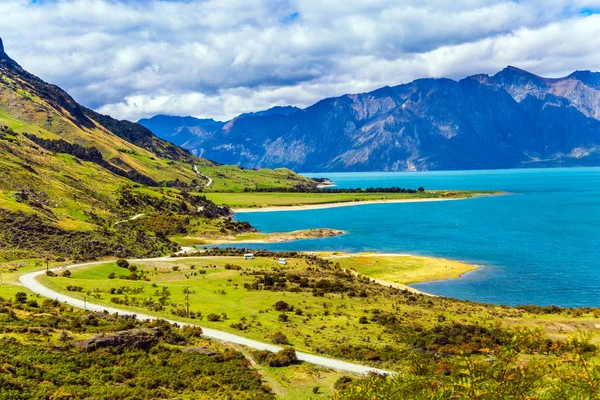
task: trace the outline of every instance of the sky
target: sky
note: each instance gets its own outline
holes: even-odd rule
[[[575,70],[600,71],[600,0],[457,0],[272,0],[0,0],[0,33],[7,53],[29,71],[65,89],[79,102],[102,113],[133,121],[158,114],[181,115],[227,120],[241,113],[262,110],[278,105],[308,106],[324,98],[368,91],[387,85],[393,86],[423,77],[445,77],[457,79],[476,73],[494,74],[508,65],[513,65],[543,76],[554,77],[567,75]]]

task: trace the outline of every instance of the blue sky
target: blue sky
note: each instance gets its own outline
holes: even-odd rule
[[[309,0],[204,0],[200,1],[38,0],[5,0],[0,3],[0,33],[8,53],[31,72],[66,89],[82,104],[117,117],[134,120],[160,113],[228,119],[238,114],[288,104],[305,107],[325,97],[372,90],[382,86],[399,84],[421,77],[448,77],[456,79],[475,73],[494,73],[510,64],[550,77],[565,75],[577,69],[600,70],[600,0],[547,0],[543,1],[469,0],[454,2],[443,0],[331,0],[324,2]]]

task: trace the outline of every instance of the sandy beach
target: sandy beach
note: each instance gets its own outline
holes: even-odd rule
[[[410,203],[431,202],[448,201],[465,200],[470,198],[429,198],[427,199],[409,199],[373,200],[359,201],[337,202],[305,205],[289,206],[276,206],[247,208],[239,208],[231,210],[235,213],[274,212],[283,211],[296,211],[333,208],[374,204],[395,203]]]

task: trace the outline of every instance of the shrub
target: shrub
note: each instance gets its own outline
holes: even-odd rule
[[[368,324],[368,318],[365,316],[361,316],[359,319],[359,323],[364,324]]]
[[[287,322],[289,321],[289,317],[285,313],[281,313],[278,317],[278,321],[281,322]]]
[[[172,270],[176,272],[180,270],[180,267],[178,266],[174,266],[173,265]]]
[[[27,294],[24,292],[17,292],[15,295],[15,299],[16,303],[22,304],[26,303],[27,299]]]
[[[129,262],[127,260],[123,259],[120,259],[116,262],[117,266],[118,266],[122,268],[128,268],[129,266]]]
[[[296,353],[294,349],[289,347],[282,350],[275,354],[269,362],[269,367],[285,367],[293,364],[298,361]]]
[[[32,299],[28,301],[27,304],[28,307],[37,308],[39,307],[38,302],[34,299]]]
[[[46,273],[47,276],[51,277],[55,277],[56,275],[53,271],[49,270],[47,270]]]
[[[289,344],[288,338],[282,333],[278,331],[279,332],[277,332],[273,334],[271,339],[273,343],[278,344]]]
[[[67,269],[67,270],[62,271],[61,276],[63,277],[67,277],[67,278],[71,276],[71,271]]]
[[[211,313],[206,316],[207,320],[212,322],[216,322],[220,321],[221,317],[221,316],[217,314]]]
[[[343,390],[347,388],[352,381],[353,383],[353,378],[352,378],[348,376],[343,376],[339,378],[338,378],[334,384],[334,389],[337,390]]]
[[[129,265],[128,269],[132,272],[138,271],[137,270],[137,266],[133,265]]]
[[[278,311],[286,311],[290,310],[290,307],[288,303],[280,300],[281,301],[277,301],[274,305],[275,310]]]
[[[115,279],[116,275],[114,272],[110,272],[108,275],[108,279]]]
[[[241,270],[242,268],[241,266],[232,264],[227,264],[223,267],[227,270]]]

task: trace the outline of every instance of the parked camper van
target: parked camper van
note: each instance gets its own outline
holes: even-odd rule
[[[279,258],[278,263],[280,265],[286,265],[288,264],[287,259],[283,258]]]
[[[255,255],[252,253],[247,253],[245,254],[244,255],[244,259],[247,260],[255,259]]]

